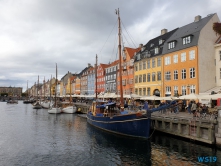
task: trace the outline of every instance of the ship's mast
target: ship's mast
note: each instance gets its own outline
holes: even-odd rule
[[[96,58],[95,69],[95,96],[97,102],[97,56],[96,54]]]
[[[119,70],[120,86],[120,105],[122,110],[124,106],[123,94],[122,81],[122,67],[121,62],[122,64],[121,60],[122,62],[121,53],[121,27],[119,8],[116,10],[116,14],[118,15],[118,31],[119,43],[118,47],[119,59]]]

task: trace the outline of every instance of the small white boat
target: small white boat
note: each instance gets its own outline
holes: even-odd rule
[[[63,114],[64,113],[68,113],[72,114],[76,112],[77,108],[74,106],[68,106],[63,108],[62,109]]]
[[[41,104],[42,108],[44,108],[48,109],[53,105],[52,101],[45,100],[47,101],[43,101]]]
[[[37,102],[33,104],[33,109],[41,109],[42,107],[39,101],[37,101]]]
[[[52,108],[48,109],[48,113],[52,114],[56,114],[61,113],[61,108],[59,107],[50,107]]]
[[[58,106],[57,101],[57,96],[56,98],[57,94],[56,96],[57,90],[57,63],[56,65],[56,88],[55,97],[55,101],[53,105],[53,106],[48,109],[48,113],[52,114],[56,114],[61,113],[61,108]]]

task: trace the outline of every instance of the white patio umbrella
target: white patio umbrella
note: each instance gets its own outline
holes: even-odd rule
[[[130,94],[131,98],[138,99],[140,99],[142,97],[136,94],[131,94],[131,96]]]
[[[207,99],[218,100],[216,99],[221,98],[221,94],[216,94],[212,95],[199,95],[199,99]]]
[[[156,96],[143,96],[145,97],[141,97],[140,100],[158,100],[162,100],[158,98],[160,97]]]
[[[189,99],[190,100],[194,100],[199,99],[199,95],[195,94],[188,94],[190,95],[179,96],[179,99],[188,100]]]

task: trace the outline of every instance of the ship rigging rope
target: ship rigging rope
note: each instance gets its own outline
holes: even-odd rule
[[[112,32],[117,24],[117,21],[119,20],[116,20],[115,24],[112,29],[107,39],[101,49],[99,53],[100,54],[107,42]],[[101,62],[102,60],[102,54],[101,56]]]
[[[136,48],[136,46],[133,41],[131,36],[125,27],[123,23],[123,21],[121,21],[124,28],[131,40],[135,48]],[[129,43],[128,42],[128,44],[129,44]]]

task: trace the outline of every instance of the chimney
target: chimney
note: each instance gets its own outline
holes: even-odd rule
[[[88,63],[88,67],[92,66],[90,65],[92,64]]]
[[[167,29],[162,29],[161,31],[161,35],[165,35],[163,34],[167,33]]]
[[[139,48],[142,48],[143,46],[143,44],[139,44]]]
[[[197,22],[201,20],[201,16],[199,15],[197,16],[195,16],[194,22]]]

